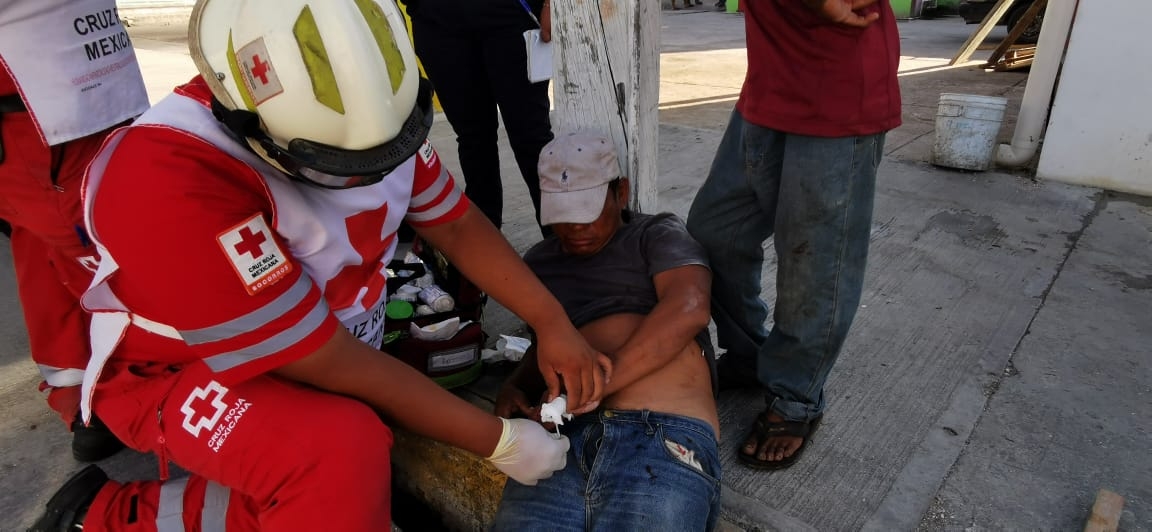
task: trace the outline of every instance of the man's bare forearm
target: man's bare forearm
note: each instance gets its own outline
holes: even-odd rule
[[[614,355],[615,371],[605,393],[610,395],[671,362],[700,331],[708,326],[710,315],[710,272],[702,266],[686,266],[658,275],[656,279],[659,301],[650,313],[642,319],[641,323],[625,343]]]

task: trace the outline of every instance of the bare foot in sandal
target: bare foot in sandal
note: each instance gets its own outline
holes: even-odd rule
[[[788,421],[776,413],[767,410],[759,414],[753,427],[738,453],[738,458],[747,466],[758,469],[770,470],[786,468],[795,463],[821,421],[820,417],[807,422]]]
[[[757,460],[767,462],[779,462],[791,456],[800,448],[804,441],[803,437],[786,435],[774,436],[761,440],[756,436],[760,435],[754,431],[745,442],[742,448],[742,453],[751,456],[755,455]],[[777,414],[769,412],[760,414],[773,424],[785,422],[784,418]]]

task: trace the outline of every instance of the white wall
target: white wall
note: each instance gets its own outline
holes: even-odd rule
[[[1152,47],[1149,43],[1148,21],[1152,19],[1152,0],[1089,0],[1079,4],[1041,155],[1037,177],[1152,196]]]

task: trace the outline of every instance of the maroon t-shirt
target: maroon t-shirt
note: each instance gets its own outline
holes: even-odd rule
[[[828,22],[798,0],[751,0],[742,3],[745,14],[747,38],[748,70],[737,108],[749,123],[793,134],[826,137],[838,137],[875,134],[893,129],[901,124],[901,101],[896,73],[899,61],[899,37],[895,19],[888,0],[881,0],[862,10],[861,14],[879,12],[881,17],[866,28],[853,28]]]

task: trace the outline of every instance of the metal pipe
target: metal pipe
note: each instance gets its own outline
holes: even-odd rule
[[[998,149],[997,162],[1000,166],[1019,167],[1030,161],[1036,152],[1046,124],[1056,83],[1070,34],[1078,0],[1051,0],[1047,6],[1034,60],[1029,76],[1011,144],[1001,144]]]

